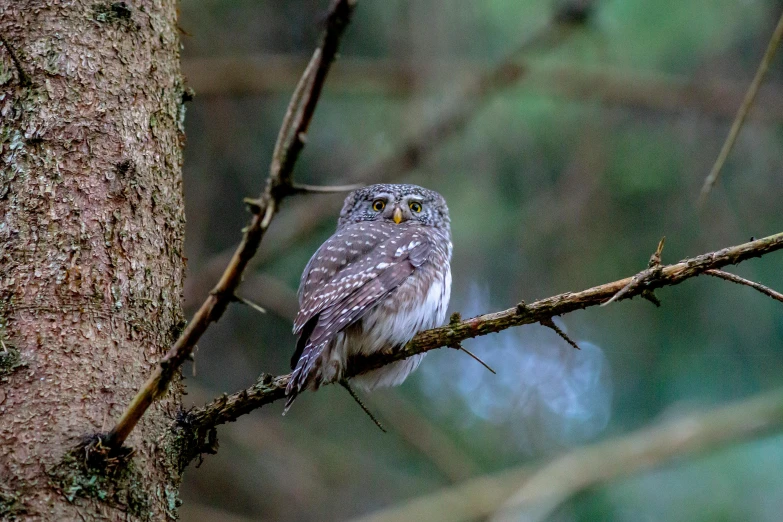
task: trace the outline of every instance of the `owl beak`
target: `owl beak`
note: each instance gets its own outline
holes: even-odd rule
[[[403,215],[402,210],[398,207],[396,207],[393,212],[393,220],[395,224],[399,224],[402,220],[403,219]]]

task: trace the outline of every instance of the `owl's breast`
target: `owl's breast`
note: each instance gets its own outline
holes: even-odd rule
[[[451,283],[451,274],[449,264],[439,266],[428,263],[414,272],[408,279],[383,299],[364,316],[354,335],[349,335],[350,341],[349,352],[366,354],[406,344],[420,331],[439,326],[444,322],[450,297]]]

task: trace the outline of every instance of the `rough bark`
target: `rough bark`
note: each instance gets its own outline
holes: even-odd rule
[[[85,452],[76,450],[81,439],[109,428],[182,328],[181,297],[184,268],[182,253],[184,221],[181,181],[183,126],[183,84],[179,69],[179,44],[175,0],[138,0],[130,3],[82,0],[0,0],[0,34],[9,45],[0,44],[0,341],[0,518],[34,520],[162,520],[175,513],[179,475],[157,443],[171,421],[169,412],[181,394],[178,385],[149,411],[129,440],[136,453],[85,465]],[[13,54],[31,82],[20,81]]]

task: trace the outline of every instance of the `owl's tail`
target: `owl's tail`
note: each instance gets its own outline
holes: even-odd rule
[[[289,394],[287,390],[286,392],[287,398],[282,415],[285,416],[288,411],[298,395],[298,392],[293,392]]]
[[[298,362],[291,374],[291,376],[286,388],[285,394],[287,398],[283,412],[284,416],[288,411],[298,395],[302,390],[305,384],[307,373],[306,369],[307,357],[303,356]]]
[[[302,389],[310,388],[314,389],[318,387],[318,383],[308,382],[313,380],[312,377],[315,373],[316,364],[320,355],[328,341],[326,341],[314,346],[307,342],[293,370],[288,384],[286,388],[286,394],[287,398],[283,413],[284,416]]]
[[[285,394],[287,398],[282,415],[286,414],[295,400],[302,388],[303,383],[302,374],[303,366],[299,363],[292,373],[288,384],[286,388]]]

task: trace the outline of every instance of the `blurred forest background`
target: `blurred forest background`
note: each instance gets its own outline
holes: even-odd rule
[[[696,204],[700,188],[721,147],[783,7],[781,0],[609,0],[578,3],[568,11],[552,0],[360,0],[326,87],[294,178],[301,183],[412,182],[442,192],[451,207],[454,241],[452,306],[465,317],[629,276],[644,268],[660,237],[667,236],[664,263],[783,231],[783,57],[777,56],[719,181],[701,211]],[[640,299],[569,314],[559,323],[583,348],[577,352],[546,327],[526,326],[464,343],[499,372],[494,376],[464,354],[436,349],[402,387],[365,397],[390,432],[383,435],[340,387],[304,394],[285,418],[279,402],[219,428],[220,450],[184,475],[182,519],[186,521],[342,520],[367,514],[471,478],[517,466],[535,466],[576,447],[783,386],[783,311],[780,304],[751,290],[715,278],[701,277],[658,293],[662,308]],[[186,304],[191,315],[216,280],[248,217],[241,198],[260,193],[285,107],[322,30],[329,0],[186,0],[181,3],[184,72],[196,96],[188,108],[185,165],[188,277]],[[184,368],[190,403],[198,406],[220,393],[248,387],[261,372],[286,373],[295,342],[290,331],[299,276],[311,253],[333,232],[343,195],[310,195],[287,199],[239,293],[269,309],[266,315],[235,305],[200,343],[194,364]],[[779,521],[783,510],[783,436],[778,435],[674,463],[586,490],[559,508],[552,520],[681,521]],[[781,258],[775,254],[729,270],[783,290]]]

